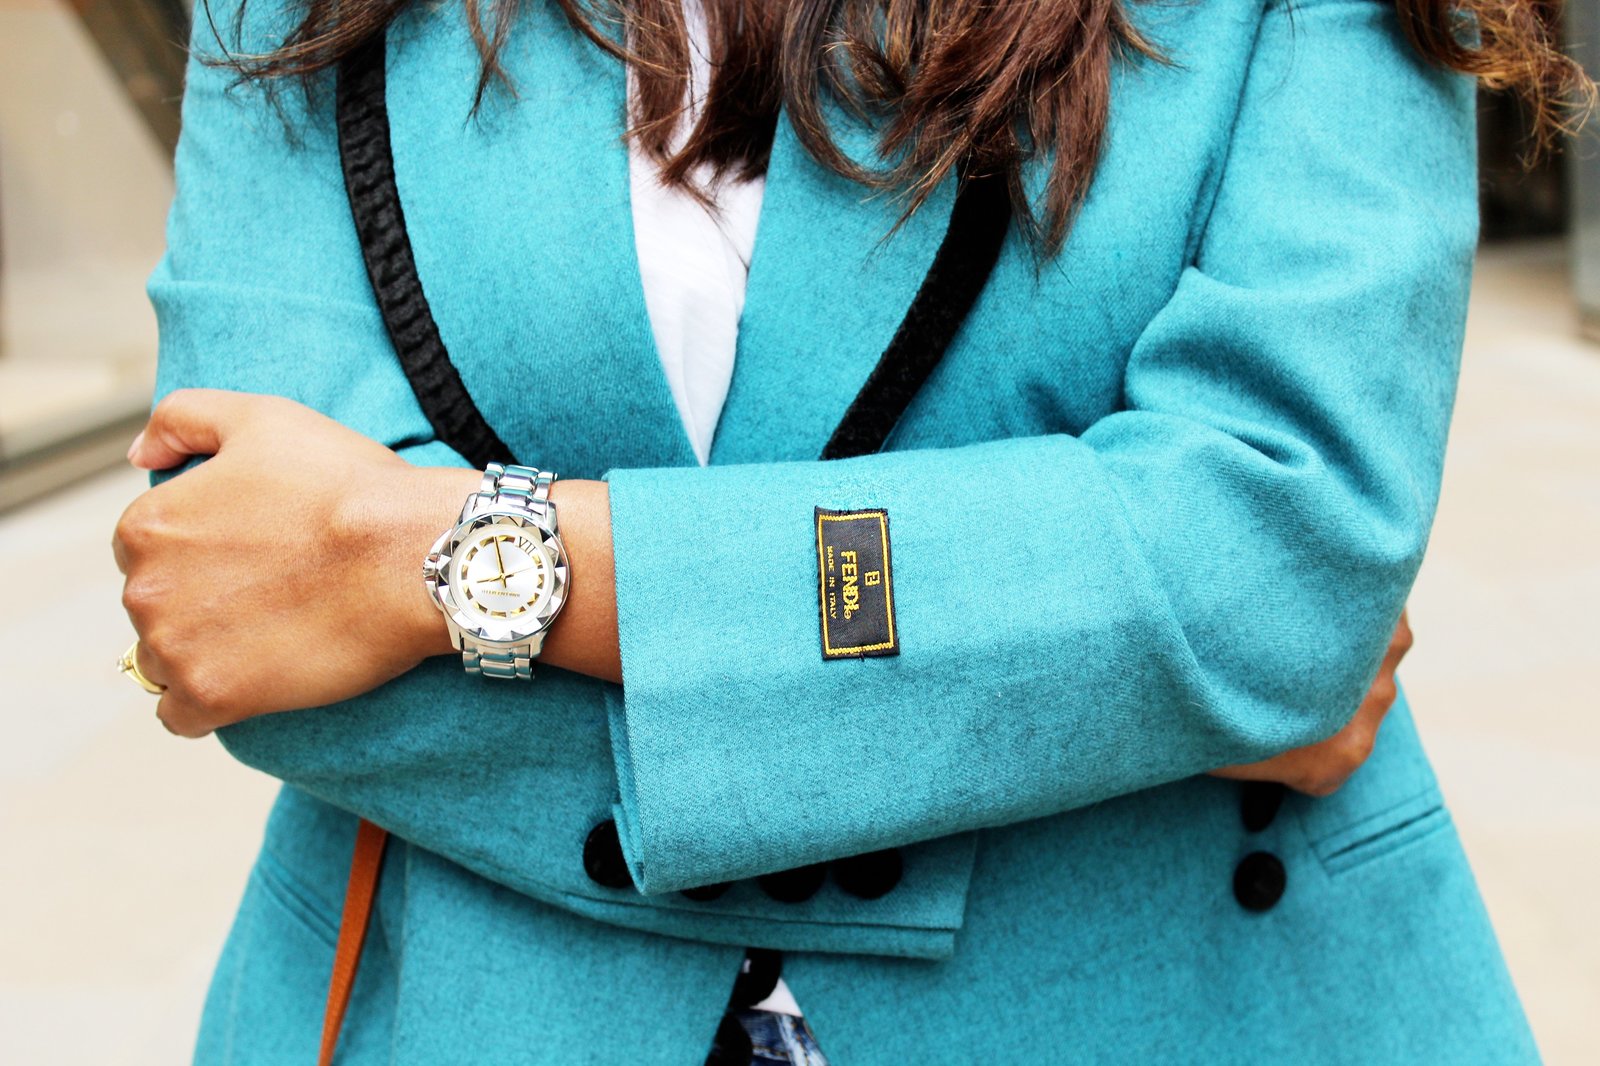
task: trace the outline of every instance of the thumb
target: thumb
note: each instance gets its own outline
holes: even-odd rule
[[[182,389],[169,394],[157,404],[145,428],[135,439],[128,452],[128,460],[135,467],[147,470],[164,470],[179,465],[192,456],[208,456],[218,454],[225,442],[238,428],[255,397],[241,393],[211,389]]]

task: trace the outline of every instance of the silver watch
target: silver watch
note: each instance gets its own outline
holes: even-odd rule
[[[545,635],[564,604],[569,588],[569,564],[558,530],[555,506],[548,497],[555,474],[523,466],[491,464],[486,468],[479,490],[468,497],[457,524],[439,538],[423,563],[424,579],[431,595],[444,614],[455,647],[461,651],[466,672],[495,678],[532,680],[531,661],[540,654]]]

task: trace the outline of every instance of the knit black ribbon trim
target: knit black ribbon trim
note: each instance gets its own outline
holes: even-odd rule
[[[396,182],[386,98],[386,35],[380,32],[342,60],[338,69],[336,110],[342,171],[367,272],[387,330],[410,385],[436,436],[477,467],[513,459],[512,452],[483,417],[448,355],[419,278]]]
[[[473,401],[446,349],[421,284],[396,182],[386,95],[386,33],[380,32],[344,58],[338,68],[336,107],[341,166],[364,262],[385,326],[412,389],[437,438],[478,467],[515,458]],[[822,460],[876,453],[944,354],[982,290],[998,258],[1011,217],[1005,178],[989,175],[961,182],[946,233],[911,305],[891,341],[824,448]]]

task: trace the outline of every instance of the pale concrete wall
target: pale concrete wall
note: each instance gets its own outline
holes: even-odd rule
[[[172,194],[171,166],[66,4],[45,0],[0,0],[0,445],[9,455],[69,428],[85,427],[148,402],[156,344],[155,320],[144,294],[144,282],[162,252],[165,212]]]

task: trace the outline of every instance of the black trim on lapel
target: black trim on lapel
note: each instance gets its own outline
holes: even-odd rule
[[[387,330],[411,387],[438,438],[479,468],[515,457],[479,411],[448,355],[419,278],[396,182],[386,97],[386,33],[379,33],[340,62],[337,79],[337,122],[342,171],[365,264]]]
[[[477,467],[516,458],[475,404],[445,347],[420,280],[397,186],[386,94],[387,33],[381,31],[339,63],[336,106],[341,165],[360,246],[380,312],[408,381],[437,437]],[[824,448],[823,460],[875,453],[938,363],[979,296],[999,256],[1011,217],[1005,178],[991,175],[961,180],[948,227],[928,271],[895,334]]]
[[[999,256],[1010,220],[1009,196],[1003,175],[987,175],[961,182],[947,230],[915,298],[889,344],[831,436],[820,457],[827,460],[870,454],[878,451],[918,391],[935,368],[979,296]]]

